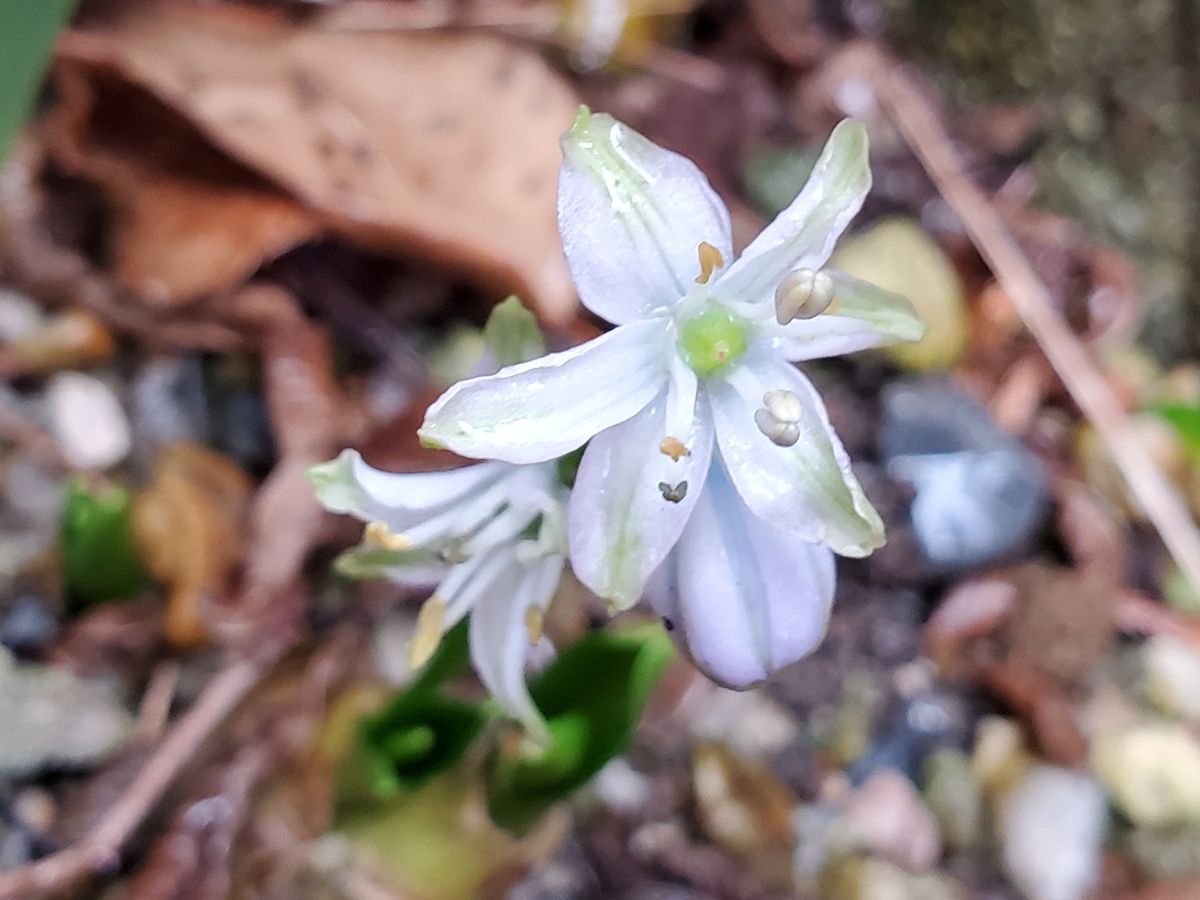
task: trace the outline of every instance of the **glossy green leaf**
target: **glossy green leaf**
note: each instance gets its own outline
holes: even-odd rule
[[[360,722],[349,753],[338,768],[338,805],[342,808],[388,799],[402,790],[413,790],[435,775],[455,766],[488,719],[481,705],[447,698],[436,692],[444,682],[466,671],[469,666],[468,634],[465,620],[447,632],[433,656],[410,685],[399,693],[383,708]]]
[[[531,695],[546,719],[552,740],[543,748],[523,747],[515,751],[498,749],[488,775],[489,809],[497,824],[520,833],[533,825],[549,807],[563,800],[593,777],[603,765],[625,750],[653,688],[674,653],[672,643],[660,626],[652,625],[621,631],[594,631],[567,649],[530,684]]]
[[[55,38],[75,6],[75,0],[6,0],[0,3],[0,161],[4,158],[13,139],[26,119],[50,58]]]
[[[81,606],[96,602],[127,598],[140,589],[146,580],[136,552],[131,529],[131,497],[126,489],[109,484],[89,489],[81,480],[71,484],[60,518],[60,538],[63,579],[67,594],[74,604]]]
[[[526,308],[518,297],[511,295],[494,307],[484,328],[484,340],[498,367],[503,367],[538,358],[546,352],[543,337],[534,315]]]
[[[382,710],[361,722],[350,751],[339,765],[337,787],[339,810],[390,799],[401,791],[415,789],[432,777],[455,766],[482,729],[487,718],[480,705],[451,699],[427,690],[409,689],[402,692]]]

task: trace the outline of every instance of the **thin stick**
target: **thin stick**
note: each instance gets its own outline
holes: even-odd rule
[[[877,95],[948,204],[953,208],[1006,294],[1085,416],[1093,423],[1130,488],[1193,589],[1200,593],[1200,536],[1180,496],[1154,462],[1087,351],[1057,311],[1050,295],[983,192],[971,182],[943,126],[910,76],[878,48],[867,46],[849,49],[851,64],[869,79]]]
[[[235,708],[257,682],[263,671],[263,664],[239,660],[220,672],[172,729],[129,787],[97,825],[75,844],[30,864],[0,874],[0,898],[30,898],[63,889],[93,874],[116,868],[123,846],[169,786],[211,733]]]

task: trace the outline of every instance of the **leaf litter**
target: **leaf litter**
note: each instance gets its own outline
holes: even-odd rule
[[[122,17],[83,12],[59,43],[47,99],[5,166],[0,197],[0,286],[44,311],[40,326],[0,346],[0,369],[13,384],[0,419],[3,472],[32,457],[63,473],[80,467],[56,440],[42,392],[55,374],[84,370],[129,404],[130,373],[148,358],[199,350],[201,406],[210,413],[237,388],[247,400],[226,423],[267,433],[254,455],[217,454],[215,437],[115,459],[105,474],[131,495],[134,540],[151,579],[85,609],[63,605],[60,586],[21,567],[0,571],[0,637],[11,611],[35,609],[60,629],[11,646],[26,659],[3,661],[13,723],[35,716],[6,775],[15,787],[44,790],[61,813],[44,846],[33,841],[0,880],[0,896],[38,896],[101,884],[145,896],[315,896],[390,896],[397,891],[330,835],[334,781],[323,750],[341,728],[345,698],[381,685],[367,647],[384,609],[411,616],[411,595],[332,579],[328,563],[353,540],[314,503],[303,470],[349,445],[396,470],[446,466],[412,436],[436,388],[427,373],[467,346],[446,340],[453,327],[478,328],[488,308],[512,290],[528,299],[559,346],[595,333],[578,311],[559,248],[553,211],[559,135],[583,97],[697,160],[733,207],[736,234],[752,234],[773,189],[748,160],[771,158],[778,185],[800,177],[814,141],[845,113],[864,118],[873,132],[876,190],[859,227],[871,264],[908,283],[913,242],[931,259],[947,342],[916,359],[864,357],[813,371],[898,551],[844,567],[828,639],[817,652],[760,689],[772,711],[768,729],[760,704],[729,704],[718,727],[713,689],[679,660],[671,665],[622,763],[530,841],[501,840],[487,827],[477,785],[449,780],[437,786],[472,822],[442,816],[367,823],[377,842],[423,821],[438,833],[440,860],[473,845],[488,848],[469,878],[483,895],[784,897],[801,888],[839,900],[890,890],[900,896],[1034,895],[1059,888],[1028,851],[1056,798],[1072,826],[1049,832],[1078,885],[1128,900],[1191,895],[1198,874],[1174,848],[1199,826],[1186,803],[1171,807],[1171,824],[1115,820],[1093,802],[1099,783],[1140,815],[1152,784],[1187,778],[1197,732],[1184,688],[1200,649],[1194,603],[1130,494],[1113,490],[1104,446],[1012,309],[1011,283],[998,282],[872,87],[871,70],[813,3],[682,5],[636,54],[587,75],[572,71],[553,30],[398,25],[417,5],[344,0],[322,18],[280,1],[245,6],[132,3]],[[1028,142],[1054,124],[1033,104],[987,118],[953,111],[943,117],[995,204],[1128,413],[1159,417],[1155,451],[1196,513],[1198,468],[1189,428],[1200,391],[1183,367],[1127,362],[1141,309],[1127,254],[1094,241],[1071,217],[1032,207],[1038,176],[1025,165]],[[950,572],[922,558],[913,486],[897,479],[878,448],[883,393],[899,367],[951,380],[1046,466],[1050,512],[1015,554]],[[162,737],[145,743],[130,713],[145,692],[166,718]],[[0,508],[0,546],[26,529],[11,489]],[[943,807],[945,795],[983,804],[966,826]],[[523,10],[557,22],[557,4],[512,4],[489,14]],[[468,3],[442,20],[488,18]],[[28,560],[56,557],[51,532]],[[853,31],[863,11],[835,4]]]

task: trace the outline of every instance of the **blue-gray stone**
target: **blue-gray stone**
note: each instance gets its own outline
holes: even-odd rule
[[[880,439],[882,455],[890,476],[913,485],[916,494],[911,509],[911,522],[920,547],[928,562],[939,569],[960,570],[1012,556],[1025,546],[1041,522],[1046,506],[1046,474],[1040,461],[1017,440],[1000,429],[983,408],[953,386],[939,379],[895,383],[883,392],[884,421]]]

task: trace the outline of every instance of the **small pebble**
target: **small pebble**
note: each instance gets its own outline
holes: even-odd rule
[[[122,461],[130,451],[132,439],[129,422],[113,390],[102,380],[94,376],[76,372],[60,372],[51,378],[46,389],[46,401],[51,430],[64,454],[71,464],[81,469],[106,469]]]
[[[8,505],[34,523],[47,524],[56,522],[63,504],[64,486],[61,477],[53,475],[32,459],[25,457],[12,458],[3,471],[3,495]]]
[[[1107,810],[1104,792],[1096,782],[1085,774],[1054,766],[1036,765],[1006,798],[1001,817],[1002,862],[1007,874],[1028,900],[1082,900],[1099,877],[1102,850],[1107,824]]]
[[[1155,879],[1170,880],[1190,878],[1200,875],[1200,825],[1184,828],[1171,828],[1163,829],[1141,828],[1135,829],[1128,835],[1128,846],[1132,856],[1144,873]]]
[[[207,429],[207,409],[202,367],[199,359],[193,356],[163,357],[151,358],[140,366],[132,381],[131,394],[132,419],[140,448],[146,444],[152,448],[176,442],[203,442]]]
[[[899,771],[886,769],[875,772],[852,796],[845,812],[845,823],[855,843],[864,849],[887,858],[911,872],[918,873],[929,870],[941,856],[941,839],[937,819],[925,804],[912,782]]]
[[[1114,804],[1138,826],[1163,827],[1200,824],[1200,741],[1184,727],[1173,724],[1150,724],[1102,735],[1093,742],[1091,761],[1093,768],[1112,795]]]
[[[15,599],[0,616],[0,642],[15,652],[28,653],[39,650],[52,641],[58,634],[58,624],[55,617],[41,598],[32,594],[22,594]]]
[[[908,299],[927,328],[921,341],[894,345],[884,351],[898,364],[911,370],[930,371],[946,369],[959,357],[965,348],[969,332],[963,287],[953,265],[936,241],[917,222],[894,216],[842,241],[832,261],[834,267]]]
[[[1163,712],[1192,722],[1200,722],[1200,652],[1188,642],[1173,636],[1164,634],[1155,636],[1145,643],[1141,651],[1144,674],[1144,689],[1149,700]]]
[[[1042,520],[1046,504],[1044,469],[1036,456],[1000,429],[980,406],[956,388],[940,379],[895,383],[883,391],[884,420],[879,439],[888,474],[915,487],[916,494],[911,507],[911,522],[920,547],[928,562],[940,570],[961,570],[1009,557],[1026,545]]]
[[[23,826],[35,835],[45,835],[53,828],[57,818],[57,805],[49,792],[42,788],[34,786],[22,789],[15,797],[12,804],[12,810],[15,817]]]
[[[650,781],[646,776],[634,769],[624,757],[617,757],[606,764],[597,775],[593,783],[593,790],[600,801],[609,809],[617,813],[628,814],[636,813],[644,807],[650,792]]]
[[[41,308],[29,296],[4,288],[0,288],[0,341],[9,344],[19,341],[38,330],[47,318]]]
[[[925,762],[925,800],[936,817],[944,840],[953,850],[966,850],[978,845],[983,833],[983,801],[981,788],[973,770],[970,758],[956,748],[945,747],[934,752]]]

